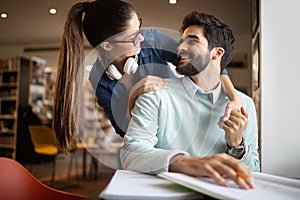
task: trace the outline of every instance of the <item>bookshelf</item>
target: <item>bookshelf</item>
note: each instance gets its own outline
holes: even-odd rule
[[[46,67],[44,70],[44,78],[45,84],[44,86],[45,90],[45,94],[43,98],[43,110],[44,114],[49,122],[49,124],[51,124],[53,115],[52,113],[54,97],[54,90],[56,78],[56,71],[57,71],[56,67]]]
[[[20,74],[19,70],[20,68],[20,58],[14,58],[6,61],[1,61],[0,66],[0,156],[2,157],[15,158],[16,152],[17,123],[18,103],[19,78]]]
[[[6,157],[14,159],[17,159],[19,148],[17,148],[19,144],[24,142],[24,138],[21,137],[24,133],[24,127],[20,127],[20,123],[22,123],[22,114],[19,112],[29,104],[29,88],[31,72],[30,71],[34,62],[31,59],[17,56],[6,60],[0,60],[0,157]]]

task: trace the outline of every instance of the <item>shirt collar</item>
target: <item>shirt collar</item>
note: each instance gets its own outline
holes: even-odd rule
[[[184,87],[191,98],[194,98],[195,95],[198,90],[199,90],[200,93],[205,94],[209,94],[210,100],[212,104],[215,104],[221,95],[222,93],[222,86],[221,81],[220,81],[215,89],[210,91],[211,92],[205,93],[204,93],[202,89],[197,86],[192,80],[190,77],[186,76],[185,75],[182,79],[182,82]]]
[[[142,48],[143,50],[139,52],[141,53],[139,53],[141,57],[147,57],[152,54],[152,53],[151,49],[147,48],[144,48],[142,44],[141,46],[141,50]]]

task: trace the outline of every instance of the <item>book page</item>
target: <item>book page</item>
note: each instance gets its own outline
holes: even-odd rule
[[[153,175],[144,174],[126,170],[117,170],[112,179],[107,187],[99,196],[99,198],[112,200],[115,199],[125,200],[128,199],[132,200],[137,199],[172,199],[202,199],[204,196],[191,190],[174,183],[158,177]]]
[[[198,177],[194,177],[179,173],[165,172],[158,175],[158,176],[174,182],[196,191],[216,198],[229,199],[256,199],[256,200],[269,198],[268,199],[277,200],[287,199],[291,200],[300,198],[300,180],[291,179],[270,175],[262,173],[253,173],[255,181],[256,188],[247,190],[241,189],[240,190],[239,186],[229,179],[230,187],[221,186],[214,182],[212,178]]]

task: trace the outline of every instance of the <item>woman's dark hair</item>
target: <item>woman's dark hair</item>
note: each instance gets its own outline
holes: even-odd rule
[[[83,26],[84,33],[91,45],[95,47],[106,39],[110,37],[119,33],[123,32],[126,25],[128,21],[132,18],[133,8],[130,4],[119,0],[98,0],[93,2],[88,3],[84,3],[85,17],[84,15]]]
[[[222,47],[225,51],[223,57],[222,55],[221,63],[221,67],[222,69],[226,67],[230,61],[232,57],[234,49],[234,43],[235,39],[232,32],[227,24],[221,20],[214,17],[214,16],[203,13],[200,13],[196,11],[195,11],[185,16],[180,31],[182,34],[189,26],[193,25],[197,25],[204,28],[204,35],[207,39],[208,41],[209,49],[211,50],[215,47]]]
[[[79,119],[80,109],[78,105],[82,96],[82,85],[83,71],[82,66],[84,59],[84,42],[83,33],[92,46],[95,47],[106,39],[125,30],[129,20],[132,18],[134,11],[131,5],[125,2],[118,0],[98,0],[90,2],[81,2],[74,5],[69,12],[64,27],[64,31],[61,44],[56,84],[55,91],[53,113],[54,114],[53,125],[58,141],[61,146],[62,150],[66,152],[72,148],[73,142],[77,132],[75,125]]]

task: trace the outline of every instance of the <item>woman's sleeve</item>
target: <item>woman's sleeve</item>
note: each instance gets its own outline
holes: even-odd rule
[[[229,76],[228,72],[225,68],[221,70],[221,75],[225,75]]]
[[[151,30],[153,34],[156,46],[157,49],[161,51],[161,57],[165,60],[172,63],[173,65],[177,66],[178,64],[178,59],[177,52],[178,42],[166,34],[156,29],[151,29]],[[172,34],[172,32],[169,33]]]

